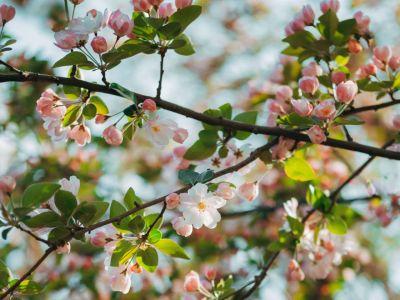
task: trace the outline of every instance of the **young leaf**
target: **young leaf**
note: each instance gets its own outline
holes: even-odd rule
[[[190,258],[187,254],[183,248],[174,241],[170,239],[161,239],[161,240],[154,244],[154,245],[157,249],[163,253],[172,257],[180,258],[185,259],[190,259]]]
[[[245,123],[253,125],[256,124],[257,116],[257,112],[253,111],[249,111],[251,112],[246,112],[236,115],[234,119],[236,121]],[[240,140],[244,140],[248,138],[251,134],[250,132],[241,131],[237,131],[234,137]]]
[[[124,197],[123,201],[125,205],[128,209],[132,209],[143,203],[143,202],[140,197],[137,196],[135,192],[132,188],[129,188]]]
[[[94,118],[95,117],[97,113],[97,109],[95,105],[91,103],[88,103],[88,104],[84,106],[83,111],[82,113],[86,120],[90,120]]]
[[[184,156],[185,159],[190,160],[202,160],[207,158],[211,156],[216,152],[217,146],[216,144],[210,145],[205,144],[202,140],[198,140],[187,150]]]
[[[202,9],[201,6],[195,5],[191,5],[179,10],[172,15],[169,19],[169,23],[176,22],[180,24],[180,32],[183,32],[192,22],[198,18],[201,14]]]
[[[73,105],[69,106],[64,116],[63,121],[63,126],[66,127],[78,120],[82,113],[82,106],[80,105]]]
[[[117,243],[115,250],[113,252],[111,259],[111,266],[117,267],[126,263],[133,257],[138,249],[138,246],[133,245],[132,243],[126,240],[122,240]]]
[[[347,233],[347,225],[345,221],[340,217],[332,215],[328,217],[328,222],[327,227],[330,232],[337,235],[343,235]]]
[[[97,110],[97,114],[106,115],[109,113],[108,107],[107,106],[100,97],[96,96],[93,96],[89,99],[89,103],[95,105],[95,106]]]
[[[38,184],[33,184],[31,185],[24,191],[21,202],[23,207],[36,207],[44,202],[48,201],[61,186],[59,184],[51,183],[36,183]]]
[[[94,66],[87,58],[83,53],[79,52],[73,52],[69,53],[61,59],[56,62],[53,66],[53,68],[75,65],[90,65]]]
[[[151,214],[144,217],[144,220],[147,228],[149,228],[155,221],[159,216],[158,212],[153,214]],[[158,220],[153,227],[153,229],[159,229],[161,226],[163,222],[163,217],[162,217],[158,219]]]
[[[129,221],[128,226],[129,230],[133,233],[137,234],[142,233],[145,227],[145,222],[142,216],[140,215],[138,215],[133,218],[133,219]]]
[[[0,288],[6,287],[8,285],[8,281],[11,275],[10,271],[6,265],[1,259],[0,262]]]
[[[70,192],[69,191],[59,190],[55,195],[54,201],[56,206],[62,214],[68,218],[73,212],[77,206],[77,200],[75,196]]]
[[[64,224],[61,219],[61,216],[53,212],[49,211],[48,212],[44,212],[24,221],[24,223],[28,226],[32,228],[45,227],[54,227],[61,226]]]
[[[162,236],[162,234],[160,230],[158,229],[152,229],[149,234],[148,238],[148,242],[152,244],[156,243],[161,240]]]
[[[287,176],[292,179],[298,181],[308,181],[313,180],[317,177],[314,171],[307,161],[301,158],[293,157],[285,161],[285,165],[284,169]]]
[[[195,50],[191,41],[189,37],[188,38],[185,34],[181,34],[170,44],[169,48],[173,48],[176,53],[181,55],[188,56],[189,56],[195,53]]]
[[[35,282],[31,280],[25,280],[18,286],[17,291],[17,292],[23,295],[35,295],[41,292],[43,288],[42,287],[42,286]],[[12,280],[9,283],[10,286],[14,285],[18,280],[16,279]]]
[[[142,250],[140,249],[137,253],[136,259],[137,263],[141,266],[146,270],[150,272],[154,272],[157,268],[158,262],[158,256],[157,252],[154,248],[150,247],[146,248],[148,249]]]

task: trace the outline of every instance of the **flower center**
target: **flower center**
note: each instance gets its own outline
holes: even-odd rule
[[[153,125],[151,128],[154,133],[159,133],[161,129],[160,126],[156,125]]]
[[[197,205],[198,209],[201,211],[205,211],[206,207],[207,207],[204,201],[200,201]]]

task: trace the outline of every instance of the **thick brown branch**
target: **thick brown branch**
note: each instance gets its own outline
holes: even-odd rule
[[[310,142],[307,135],[295,131],[283,129],[278,127],[257,126],[225,119],[211,117],[206,115],[164,100],[151,97],[140,94],[136,94],[138,101],[141,102],[148,98],[154,99],[159,107],[211,125],[222,126],[234,130],[246,131],[256,134],[260,134],[276,136],[281,136],[298,141]],[[44,82],[81,87],[93,92],[99,92],[119,96],[118,92],[105,86],[92,83],[73,78],[53,76],[28,72],[21,74],[0,74],[0,82]],[[378,156],[393,159],[400,160],[400,153],[369,146],[353,142],[342,141],[335,139],[328,139],[323,144],[327,146],[359,152],[374,156]]]

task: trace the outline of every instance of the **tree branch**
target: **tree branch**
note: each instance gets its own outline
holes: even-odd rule
[[[142,102],[148,98],[153,99],[159,107],[205,123],[210,125],[221,126],[234,130],[250,132],[256,134],[260,134],[276,136],[281,136],[298,141],[310,142],[309,137],[305,134],[277,127],[270,127],[253,125],[221,118],[216,118],[206,115],[164,100],[140,94],[136,94],[138,101]],[[92,83],[73,78],[60,77],[28,72],[21,74],[0,74],[0,82],[48,82],[58,84],[81,87],[93,92],[99,92],[113,95],[120,96],[118,92],[105,86]],[[371,155],[393,159],[400,160],[400,153],[369,146],[357,143],[328,138],[322,145],[359,152]]]

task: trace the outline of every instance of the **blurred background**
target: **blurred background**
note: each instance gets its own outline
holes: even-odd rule
[[[284,27],[301,8],[303,4],[311,4],[316,11],[320,1],[312,0],[207,0],[195,1],[204,6],[202,17],[189,27],[188,34],[196,47],[196,54],[190,57],[179,56],[172,52],[167,54],[162,98],[201,111],[208,107],[215,108],[229,101],[238,109],[255,105],[249,101],[252,90],[268,85],[268,78],[275,72],[280,59],[280,51],[286,47],[281,41],[284,36]],[[99,139],[84,149],[79,148],[74,145],[52,144],[42,128],[42,122],[34,112],[35,101],[47,85],[11,84],[0,84],[0,174],[12,174],[18,177],[21,188],[35,181],[56,180],[76,174],[82,181],[80,199],[120,199],[128,187],[133,187],[138,195],[147,200],[171,190],[171,185],[176,185],[176,173],[172,169],[162,170],[163,163],[170,163],[172,146],[162,150],[152,148],[140,134],[131,144],[118,149],[109,148]],[[400,299],[400,224],[397,220],[384,229],[376,221],[358,226],[356,231],[361,244],[370,250],[368,267],[343,267],[341,279],[335,285],[319,282],[306,289],[319,289],[318,297],[341,299]],[[23,69],[45,73],[52,73],[51,65],[65,54],[54,45],[54,31],[62,27],[64,21],[63,0],[16,0],[0,2],[17,6],[17,16],[6,29],[6,33],[18,40],[12,52],[6,54],[6,60]],[[371,27],[376,34],[377,45],[389,44],[400,49],[400,4],[398,0],[342,0],[338,18],[350,18],[356,10],[361,9],[372,18]],[[157,56],[140,55],[125,61],[118,67],[109,72],[108,79],[142,94],[155,95],[158,79],[159,61]],[[355,197],[366,193],[365,181],[371,181],[381,190],[387,193],[400,193],[399,177],[400,163],[377,159],[363,174],[363,180],[352,183],[345,191],[345,195]],[[388,131],[390,117],[394,111],[389,109],[372,116],[364,116],[370,121],[366,127],[351,129],[352,134],[361,142],[379,146],[385,140],[382,132]],[[277,267],[271,272],[262,288],[259,299],[320,299],[316,298],[304,298],[305,293],[291,293],[284,278],[284,267]],[[22,270],[38,255],[33,252],[27,254],[20,233],[12,232],[8,239],[13,241],[10,246],[0,241],[0,254],[14,270]],[[77,9],[77,16],[82,16],[90,9],[94,8],[101,11],[118,9],[130,15],[132,8],[129,0],[87,0]],[[163,113],[176,120],[181,127],[189,128],[191,134],[187,146],[196,138],[199,124],[167,112]],[[249,274],[254,274],[255,267],[246,267],[247,258],[238,251],[229,263],[229,268],[233,270],[243,269]],[[103,99],[117,112],[128,103],[123,99],[104,95]],[[82,295],[55,288],[57,297],[47,299],[87,299]],[[367,159],[365,155],[344,155],[353,169]],[[98,74],[86,70],[84,80],[101,82]],[[357,203],[353,205],[359,212],[366,212],[368,208],[365,203]],[[264,138],[254,137],[250,142],[253,148],[264,142]],[[71,275],[65,279],[68,284],[80,279]],[[102,127],[92,129],[95,136],[101,136]],[[66,69],[55,69],[55,74],[65,76]],[[257,122],[263,126],[267,122],[261,116]],[[167,289],[168,284],[164,283],[155,289]],[[262,103],[256,107],[262,112],[264,108]],[[140,148],[134,146],[138,143],[142,143]],[[286,194],[281,201],[289,199]],[[142,282],[136,285],[146,285]]]

